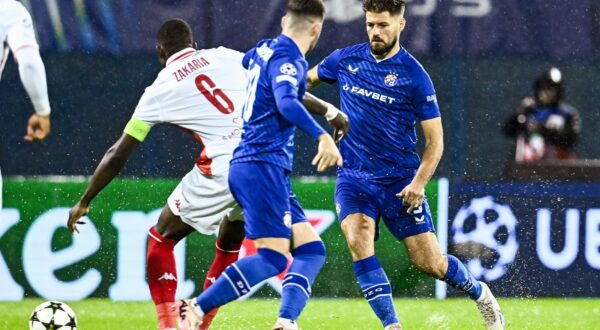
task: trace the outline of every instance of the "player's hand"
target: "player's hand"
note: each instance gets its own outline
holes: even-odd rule
[[[327,134],[323,134],[319,136],[318,152],[314,159],[313,158],[312,165],[317,165],[317,171],[322,172],[335,165],[342,167],[343,163],[342,157],[332,137]]]
[[[88,214],[89,208],[87,205],[83,205],[80,201],[69,211],[69,217],[67,225],[69,230],[73,233],[80,233],[76,225],[82,225],[87,223],[79,219],[82,217]]]
[[[348,117],[344,112],[339,111],[336,117],[329,121],[330,124],[334,129],[333,137],[336,143],[338,143],[345,137],[349,130],[349,122]]]
[[[51,125],[50,124],[50,115],[46,116],[41,116],[34,113],[30,118],[28,122],[27,133],[23,138],[27,141],[39,141],[44,139],[50,132]]]
[[[422,204],[424,200],[425,194],[425,190],[423,185],[413,182],[412,182],[403,189],[400,193],[396,194],[397,197],[402,198],[403,205],[408,207],[407,213],[412,214],[413,210],[419,208]]]

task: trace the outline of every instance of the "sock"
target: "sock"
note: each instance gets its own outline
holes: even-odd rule
[[[250,291],[251,287],[263,281],[284,271],[287,265],[287,256],[270,249],[260,248],[257,254],[243,258],[227,267],[220,277],[205,291],[197,298],[198,305],[204,314],[229,302],[234,300]]]
[[[448,261],[448,269],[443,279],[447,283],[451,286],[468,294],[472,300],[477,300],[481,296],[482,288],[480,284],[466,268],[462,262],[457,258],[451,255],[447,255]]]
[[[380,320],[384,327],[394,323],[399,323],[393,302],[391,286],[385,273],[375,255],[367,258],[360,260],[354,262],[354,270],[364,296],[367,300],[376,315]]]
[[[281,318],[296,321],[304,308],[311,294],[311,286],[323,265],[326,258],[326,254],[325,247],[322,241],[314,241],[305,244],[295,249],[292,254],[294,259],[286,275],[282,284],[282,298],[279,316]]]
[[[229,265],[238,260],[239,252],[242,244],[228,245],[224,245],[220,240],[216,240],[216,252],[215,257],[208,272],[202,289],[205,290],[212,285],[225,269]],[[211,323],[218,312],[218,308],[215,308],[204,315],[202,325],[200,329],[203,330],[209,329]]]
[[[203,290],[205,290],[212,285],[225,269],[229,265],[238,260],[239,253],[241,246],[241,244],[226,246],[220,241],[218,239],[216,242],[216,252],[215,257],[208,272],[203,286]]]
[[[172,328],[176,328],[176,324],[177,312],[171,310],[170,306],[174,303],[177,286],[177,276],[174,252],[175,241],[163,237],[152,227],[149,232],[147,256],[147,272],[148,282],[152,298],[156,307],[159,324],[159,329]]]

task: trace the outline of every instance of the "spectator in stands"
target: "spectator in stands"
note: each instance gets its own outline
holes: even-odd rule
[[[554,160],[575,158],[574,148],[579,138],[580,132],[580,119],[578,111],[570,105],[562,101],[564,93],[562,74],[558,68],[552,68],[539,76],[534,83],[534,97],[528,97],[524,98],[514,114],[504,123],[503,131],[508,136],[516,139],[516,149],[515,160],[521,163],[533,162],[541,160]]]

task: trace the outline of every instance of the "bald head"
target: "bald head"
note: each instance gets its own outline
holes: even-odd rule
[[[159,54],[160,61],[163,66],[165,65],[167,59],[173,54],[181,50],[189,47],[196,48],[196,43],[194,42],[193,35],[191,28],[184,20],[175,18],[167,21],[161,26],[156,36],[157,42],[157,50]]]

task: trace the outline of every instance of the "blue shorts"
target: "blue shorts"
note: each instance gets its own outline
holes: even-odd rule
[[[291,183],[286,169],[269,163],[261,162],[246,163],[233,163],[230,168],[229,175],[229,187],[234,197],[241,206],[243,210],[245,221],[245,233],[247,238],[253,239],[270,237],[291,238],[291,224],[308,221],[297,198],[291,191]]]
[[[435,232],[429,207],[425,196],[421,209],[413,210],[412,214],[407,213],[408,208],[402,204],[402,199],[395,196],[412,181],[411,177],[395,181],[389,184],[384,184],[371,180],[348,177],[338,177],[336,181],[335,198],[338,217],[340,223],[349,215],[355,213],[362,213],[374,219],[377,225],[375,240],[379,234],[379,218],[383,218],[384,222],[392,234],[399,240],[426,232]]]

